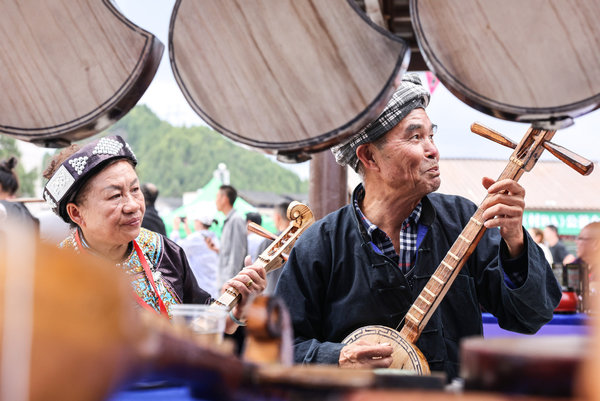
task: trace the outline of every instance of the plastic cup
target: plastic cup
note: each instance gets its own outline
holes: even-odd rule
[[[172,323],[186,326],[194,332],[198,341],[204,344],[221,344],[223,341],[223,336],[225,328],[227,313],[225,308],[217,306],[202,304],[177,304],[171,306]]]

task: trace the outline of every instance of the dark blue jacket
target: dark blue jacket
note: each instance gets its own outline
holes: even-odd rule
[[[412,304],[477,208],[473,203],[461,197],[433,193],[424,198],[421,222],[429,228],[419,248],[414,269],[405,277],[393,261],[375,250],[357,217],[352,203],[325,217],[309,227],[296,243],[284,268],[275,293],[284,299],[290,309],[295,337],[295,362],[300,363],[316,363],[337,364],[342,340],[354,330],[363,326],[377,324],[396,328]],[[541,250],[524,230],[526,244],[524,253],[516,259],[508,260],[506,246],[497,229],[486,230],[481,241],[463,268],[426,326],[416,344],[426,357],[432,370],[445,371],[450,379],[459,374],[459,341],[465,337],[482,334],[482,322],[480,306],[497,317],[502,328],[523,333],[534,333],[553,317],[553,312],[561,297],[561,290]]]

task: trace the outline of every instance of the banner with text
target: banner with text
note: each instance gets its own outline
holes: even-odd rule
[[[558,229],[559,235],[571,235],[576,236],[584,226],[592,222],[600,221],[600,211],[590,212],[569,212],[547,211],[543,211],[525,210],[523,218],[523,224],[526,229],[535,227],[544,229],[543,228],[548,225],[555,225]]]

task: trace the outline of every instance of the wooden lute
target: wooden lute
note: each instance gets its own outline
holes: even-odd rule
[[[255,263],[261,265],[265,270],[268,273],[281,267],[285,262],[287,258],[286,254],[289,253],[295,242],[299,237],[314,221],[314,217],[312,211],[305,205],[296,201],[292,201],[288,207],[287,212],[287,216],[290,222],[287,228],[273,241],[269,247],[259,255]],[[212,304],[216,306],[223,307],[230,311],[240,300],[240,294],[235,288],[230,287]]]
[[[486,230],[482,216],[484,210],[480,206],[471,218],[458,237],[406,314],[403,326],[399,333],[392,329],[384,326],[367,326],[356,330],[344,339],[343,343],[349,344],[363,338],[377,343],[390,342],[394,348],[394,361],[391,367],[413,371],[418,374],[424,374],[430,371],[426,360],[415,344],[436,309],[441,302],[463,266],[476,247]],[[497,132],[476,123],[471,126],[472,131],[496,142],[515,149],[511,156],[507,165],[497,180],[510,179],[518,181],[524,172],[531,170],[544,150],[548,150],[568,165],[583,175],[588,175],[593,170],[593,163],[561,147],[550,142],[556,131],[530,127],[525,136],[518,145]]]

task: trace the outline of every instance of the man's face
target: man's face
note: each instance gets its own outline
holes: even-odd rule
[[[215,202],[217,210],[223,212],[225,206],[227,202],[227,198],[222,190],[219,190],[216,195]]]
[[[398,124],[386,134],[382,145],[374,147],[373,155],[379,166],[382,180],[382,184],[386,184],[396,188],[400,188],[405,191],[410,191],[421,197],[438,189],[441,183],[438,163],[439,159],[439,154],[433,140],[434,133],[436,128],[430,121],[424,109],[418,108],[412,111]]]
[[[559,238],[554,230],[548,227],[544,227],[544,238],[547,243],[551,246],[553,246],[557,243]]]
[[[598,250],[599,241],[592,229],[583,228],[580,233],[576,239],[577,251],[577,256],[583,260],[587,263],[591,263]]]

